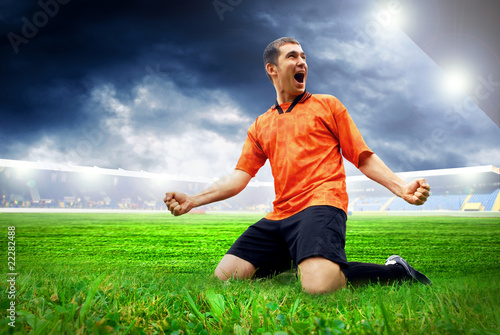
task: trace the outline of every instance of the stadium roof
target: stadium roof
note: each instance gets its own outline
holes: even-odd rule
[[[211,183],[217,180],[217,178],[210,178],[199,176],[176,175],[165,173],[155,173],[143,171],[133,171],[121,169],[113,169],[103,168],[95,166],[91,167],[74,165],[69,163],[51,163],[36,161],[38,162],[16,160],[0,159],[0,173],[3,167],[39,170],[45,170],[67,172],[90,174],[140,178],[190,182],[201,183]],[[261,182],[254,179],[247,185],[252,187],[267,186],[273,186],[273,182]]]
[[[201,183],[213,183],[218,178],[210,178],[198,176],[176,175],[165,173],[154,173],[143,171],[134,171],[119,169],[110,169],[93,166],[94,167],[79,166],[70,164],[38,162],[16,160],[0,159],[0,172],[6,167],[13,168],[43,170],[70,172],[76,173],[93,174],[140,178],[155,179],[190,182]],[[500,176],[500,168],[490,165],[484,166],[444,169],[426,170],[397,173],[397,175],[404,179],[425,178],[439,176],[451,176],[472,174],[485,173],[492,173]],[[266,186],[273,186],[273,182],[263,182],[254,179],[247,185],[253,187]],[[348,176],[346,181],[365,181],[370,179],[364,176]]]
[[[488,165],[484,166],[456,168],[444,169],[428,170],[405,172],[397,173],[397,175],[404,179],[419,178],[423,178],[439,176],[448,176],[461,175],[483,173],[495,173],[500,175],[500,169],[492,165]],[[353,176],[351,177],[347,177],[347,181],[361,181],[369,179],[364,176]]]

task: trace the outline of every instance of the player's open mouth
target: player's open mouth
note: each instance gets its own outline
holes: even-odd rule
[[[297,82],[302,83],[304,82],[305,77],[305,73],[301,72],[302,73],[296,73],[294,76],[294,78]]]

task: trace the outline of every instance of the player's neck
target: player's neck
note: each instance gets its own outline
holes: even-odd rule
[[[302,93],[296,94],[292,94],[285,92],[277,92],[277,101],[279,105],[286,103],[291,103]]]

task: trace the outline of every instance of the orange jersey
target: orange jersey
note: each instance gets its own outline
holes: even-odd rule
[[[360,154],[367,151],[372,152],[366,144],[343,104],[335,97],[328,95],[313,95],[305,91],[295,102],[276,105],[258,117],[248,130],[248,135],[236,168],[247,172],[253,177],[269,158],[271,165],[276,195],[273,211],[265,217],[270,220],[281,220],[314,205],[328,205],[343,209],[347,214],[348,196],[346,191],[345,172],[342,155],[358,168]]]

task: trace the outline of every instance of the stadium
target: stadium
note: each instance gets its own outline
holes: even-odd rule
[[[3,211],[20,209],[33,210],[66,209],[85,210],[166,210],[162,200],[165,191],[174,189],[191,194],[199,192],[215,181],[208,178],[132,171],[49,163],[9,160],[0,160],[0,186],[1,206]],[[350,199],[349,206],[350,214],[372,213],[403,214],[451,215],[500,216],[500,172],[498,167],[486,166],[407,172],[398,174],[405,180],[425,178],[432,187],[430,199],[422,206],[412,206],[392,194],[385,188],[363,176],[355,176],[347,177],[347,188]],[[265,212],[271,209],[274,194],[273,183],[252,180],[248,187],[238,197],[200,208],[196,212]]]
[[[3,255],[0,306],[0,334],[277,334],[500,334],[500,98],[499,0],[357,1],[253,1],[231,0],[199,1],[81,1],[41,0],[31,2],[11,1],[2,14],[3,44],[0,139],[0,224],[3,232],[0,248]],[[365,176],[347,173],[348,217],[345,227],[345,253],[349,262],[384,264],[397,254],[432,281],[432,285],[423,285],[415,280],[347,282],[345,288],[326,294],[309,294],[301,284],[301,273],[291,267],[270,277],[239,280],[236,275],[224,282],[213,276],[215,268],[240,235],[272,209],[275,193],[270,170],[257,175],[238,196],[193,209],[188,215],[172,216],[162,201],[166,191],[197,194],[233,168],[249,125],[276,99],[262,67],[262,52],[271,39],[290,35],[305,44],[311,93],[335,94],[348,109],[370,147],[407,182],[424,177],[431,187],[430,196],[423,206],[411,206]],[[304,85],[303,70],[296,85]]]
[[[351,261],[381,263],[388,255],[399,253],[432,279],[433,286],[406,283],[390,285],[369,285],[347,289],[320,297],[304,293],[294,272],[286,272],[265,280],[220,281],[213,277],[213,269],[237,237],[271,208],[274,194],[272,183],[253,180],[244,191],[232,199],[197,209],[194,214],[175,217],[166,211],[162,198],[165,190],[172,189],[193,193],[201,190],[214,181],[205,178],[58,164],[1,159],[0,164],[0,223],[5,229],[2,250],[9,250],[8,275],[1,288],[8,293],[0,302],[7,314],[0,321],[0,332],[18,334],[82,333],[95,334],[246,334],[267,332],[277,334],[371,334],[394,333],[402,334],[497,333],[500,295],[498,282],[499,190],[499,168],[489,166],[407,172],[398,174],[404,179],[425,178],[432,187],[430,199],[422,206],[407,206],[375,183],[360,176],[347,177],[350,200],[350,216],[347,222],[346,252]]]

